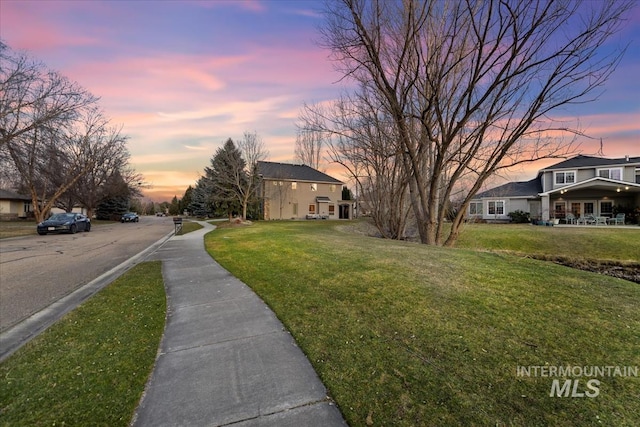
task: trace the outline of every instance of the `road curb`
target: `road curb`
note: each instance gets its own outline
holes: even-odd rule
[[[91,297],[131,268],[143,261],[174,235],[174,230],[147,248],[83,286],[73,291],[67,295],[0,334],[0,362],[5,360],[21,347],[44,331],[66,314]]]

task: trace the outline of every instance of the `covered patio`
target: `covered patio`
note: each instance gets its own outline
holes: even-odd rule
[[[590,179],[540,194],[542,207],[542,219],[546,221],[555,220],[558,224],[593,226],[624,226],[627,218],[623,218],[619,215],[621,210],[628,209],[633,209],[640,206],[640,184],[621,181],[600,177]]]

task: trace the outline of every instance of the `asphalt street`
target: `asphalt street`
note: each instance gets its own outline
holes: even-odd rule
[[[88,232],[80,232],[76,234],[53,234],[41,236],[36,235],[34,226],[34,236],[0,240],[0,332],[3,332],[97,278],[150,246],[173,230],[173,220],[169,217],[149,217],[140,217],[139,223],[119,223],[95,226]]]

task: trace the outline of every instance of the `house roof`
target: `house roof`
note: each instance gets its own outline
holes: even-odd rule
[[[561,193],[561,194],[580,189],[587,188],[601,190],[605,190],[621,192],[630,192],[635,193],[640,192],[640,184],[600,177],[595,177],[587,180],[578,182],[573,184],[554,189],[540,195],[548,195],[556,193]]]
[[[474,198],[501,197],[501,196],[516,197],[537,197],[538,194],[542,192],[541,180],[537,177],[529,181],[511,182],[477,194]]]
[[[617,158],[611,159],[599,157],[580,155],[574,157],[561,162],[546,168],[543,170],[552,170],[589,167],[608,166],[617,166],[634,165],[632,164],[640,165],[640,157]]]
[[[0,199],[9,200],[25,200],[30,201],[32,197],[28,196],[22,195],[12,191],[4,189],[0,189]]]
[[[257,164],[259,174],[261,175],[263,179],[298,181],[303,181],[329,183],[342,184],[344,183],[326,174],[308,166],[304,165],[259,161]]]

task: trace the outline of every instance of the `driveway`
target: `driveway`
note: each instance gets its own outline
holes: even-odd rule
[[[38,235],[0,241],[0,332],[4,331],[96,278],[145,249],[172,231],[174,226],[171,217],[157,217],[141,217],[138,223],[118,223],[91,227],[91,232],[81,232],[71,235],[67,234],[38,236]]]

